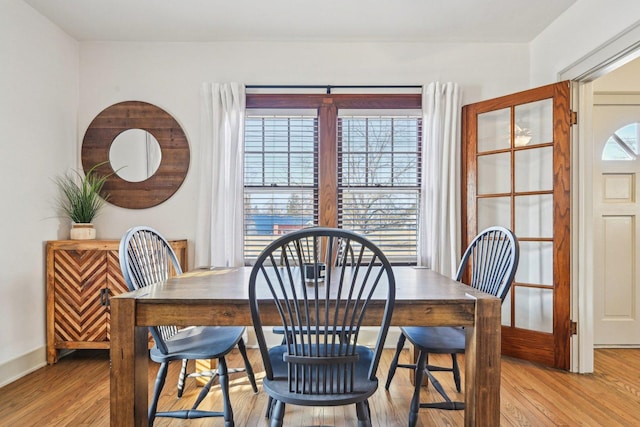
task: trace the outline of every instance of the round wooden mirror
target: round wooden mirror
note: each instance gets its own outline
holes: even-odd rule
[[[155,206],[169,199],[178,189],[184,181],[189,167],[190,159],[189,145],[185,133],[175,119],[168,113],[155,105],[138,101],[127,101],[110,106],[97,115],[90,124],[84,136],[81,155],[84,173],[97,164],[107,162],[96,171],[109,176],[102,190],[103,194],[109,194],[108,202],[117,206],[134,209],[141,209]],[[130,129],[141,129],[151,134],[157,141],[161,152],[160,163],[155,173],[142,181],[129,181],[116,174],[109,160],[111,145],[118,135]]]

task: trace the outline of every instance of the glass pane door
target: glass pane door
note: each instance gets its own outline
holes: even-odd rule
[[[568,349],[570,324],[569,317],[569,224],[569,137],[568,82],[557,84],[467,106],[463,110],[464,130],[463,161],[466,183],[463,187],[466,198],[466,209],[463,213],[463,227],[467,242],[488,226],[500,225],[513,230],[520,242],[520,260],[514,283],[503,304],[502,317],[503,331],[503,353],[567,369],[569,365]]]

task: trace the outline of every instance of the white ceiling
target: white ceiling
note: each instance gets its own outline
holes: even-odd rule
[[[330,41],[423,42],[529,42],[577,0],[140,0],[23,0],[79,41],[176,41]]]

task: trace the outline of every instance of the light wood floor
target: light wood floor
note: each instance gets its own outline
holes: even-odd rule
[[[595,374],[578,375],[541,367],[514,359],[502,358],[501,426],[640,426],[640,349],[626,350],[599,349],[595,354]],[[83,350],[63,358],[55,365],[45,367],[0,389],[0,425],[16,427],[29,426],[109,426],[109,364],[107,351]],[[409,370],[399,370],[388,393],[383,387],[392,353],[385,350],[379,372],[380,386],[370,403],[374,426],[404,426],[407,422],[407,414],[412,390],[408,377]],[[264,415],[267,398],[263,392],[254,395],[243,373],[232,375],[231,396],[236,426],[267,426]],[[356,426],[354,408],[305,408],[288,406],[285,418],[285,426]],[[169,373],[167,385],[159,404],[160,408],[187,406],[192,403],[198,390],[191,379],[182,399],[176,400],[175,387],[178,363]],[[458,426],[464,424],[462,411],[421,409],[419,426]],[[158,419],[155,426],[222,426],[222,419],[217,418],[205,420],[182,420]],[[218,386],[214,386],[200,408],[220,409]],[[250,356],[259,380],[262,376],[258,352],[250,349]],[[441,374],[443,385],[455,395],[450,374]],[[422,400],[437,399],[437,395],[429,388],[423,388]],[[241,366],[239,355],[233,355],[229,362],[229,366]],[[150,384],[155,376],[157,365],[151,363]]]

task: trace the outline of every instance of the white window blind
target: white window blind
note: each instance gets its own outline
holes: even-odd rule
[[[281,235],[290,231],[317,224],[317,164],[318,142],[317,117],[308,113],[296,115],[290,112],[285,115],[270,115],[260,112],[260,114],[248,114],[245,121],[244,212],[245,237],[244,244],[245,261],[250,264],[269,243]]]
[[[338,223],[341,228],[349,229],[366,236],[380,247],[393,263],[415,263],[417,256],[418,211],[420,192],[421,166],[421,118],[417,115],[404,116],[341,115],[338,120]]]

